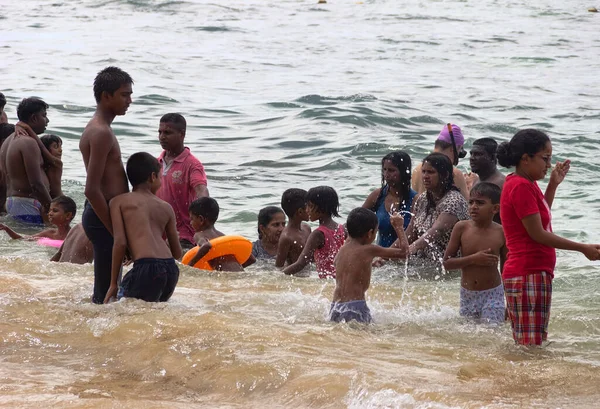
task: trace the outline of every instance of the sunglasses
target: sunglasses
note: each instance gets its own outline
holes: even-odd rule
[[[460,152],[458,152],[457,147],[453,133],[451,124],[449,123],[448,122],[447,127],[452,142],[454,157],[454,161],[453,165],[457,166],[459,162],[459,158],[462,158],[466,157],[467,153],[462,147]]]

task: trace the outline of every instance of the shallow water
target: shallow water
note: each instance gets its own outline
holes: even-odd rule
[[[593,182],[600,169],[596,159],[600,125],[598,71],[598,14],[586,13],[590,3],[549,1],[532,5],[522,1],[333,1],[325,5],[299,1],[233,1],[223,4],[200,1],[49,1],[2,2],[0,52],[0,90],[8,96],[8,118],[14,120],[18,100],[37,94],[51,104],[49,130],[64,139],[65,190],[82,207],[85,175],[77,141],[93,110],[92,82],[96,72],[108,64],[119,65],[134,77],[134,103],[127,114],[113,123],[125,158],[136,151],[161,152],[156,139],[159,117],[166,112],[182,112],[188,120],[187,144],[206,166],[211,194],[221,203],[220,229],[255,239],[256,215],[260,207],[278,203],[284,189],[329,184],[339,192],[343,217],[380,184],[379,161],[390,150],[406,149],[417,162],[432,148],[434,138],[446,121],[461,124],[468,142],[487,135],[506,141],[518,128],[533,126],[549,131],[557,160],[572,158],[572,172],[560,189],[553,210],[555,232],[573,239],[600,243],[599,193]],[[600,288],[597,264],[575,253],[559,252],[550,326],[550,345],[543,350],[525,351],[513,345],[509,325],[492,328],[465,322],[458,315],[458,279],[429,280],[405,279],[401,265],[375,270],[368,300],[377,324],[367,327],[355,324],[330,324],[326,319],[334,283],[286,277],[262,264],[243,274],[216,274],[185,268],[173,299],[163,306],[128,300],[102,307],[91,305],[92,267],[48,263],[52,250],[0,237],[0,242],[0,334],[0,405],[4,407],[269,407],[434,408],[597,407],[600,382]]]

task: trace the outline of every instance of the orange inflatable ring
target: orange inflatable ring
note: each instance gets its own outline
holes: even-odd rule
[[[210,260],[227,255],[233,255],[240,264],[244,263],[249,259],[252,252],[252,243],[247,239],[241,236],[222,236],[209,241],[212,245],[212,247],[206,255],[196,263],[193,267],[205,270],[213,270],[209,262]],[[186,265],[190,262],[199,250],[199,246],[196,246],[185,253],[182,259],[182,263]]]

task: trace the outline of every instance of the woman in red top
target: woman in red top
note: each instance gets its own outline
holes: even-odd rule
[[[541,345],[547,338],[547,330],[550,313],[552,286],[556,256],[555,248],[582,252],[590,260],[600,260],[600,245],[594,245],[578,243],[562,238],[552,233],[551,218],[551,208],[558,185],[563,181],[570,168],[570,161],[557,162],[552,172],[544,195],[536,182],[544,178],[551,167],[552,147],[549,137],[543,132],[532,129],[518,131],[509,142],[502,143],[499,147],[497,156],[500,164],[505,167],[516,166],[516,171],[506,178],[501,198],[500,210],[508,251],[508,255],[502,274],[507,304],[508,314],[511,320],[515,342],[522,345]]]

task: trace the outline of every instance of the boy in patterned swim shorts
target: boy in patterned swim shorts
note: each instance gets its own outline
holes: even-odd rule
[[[476,185],[470,192],[469,209],[471,220],[461,221],[454,226],[449,243],[444,255],[444,267],[448,270],[461,269],[460,315],[477,319],[489,323],[499,323],[505,320],[504,292],[500,274],[498,270],[498,262],[503,266],[507,251],[502,227],[493,221],[494,216],[499,212],[499,205],[501,190],[497,185],[487,182],[483,182]],[[460,249],[461,257],[456,257]]]

